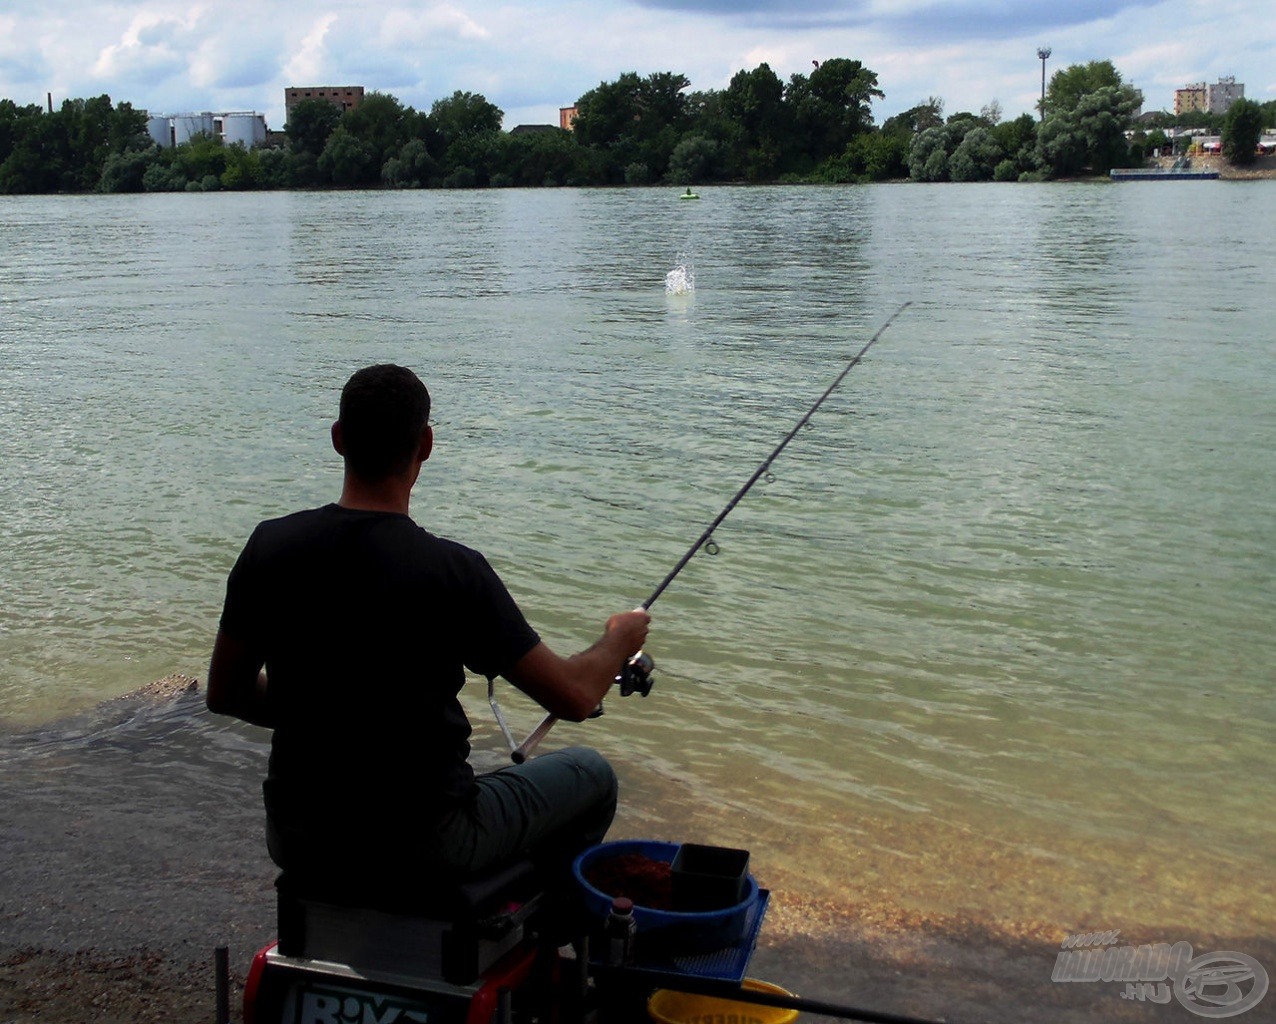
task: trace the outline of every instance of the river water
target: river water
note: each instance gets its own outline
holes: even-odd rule
[[[1208,936],[1244,943],[1273,938],[1276,780],[1276,320],[1276,183],[1198,183],[708,189],[693,203],[666,189],[0,198],[0,718],[11,733],[32,728],[177,671],[202,676],[229,567],[256,520],[336,498],[341,469],[326,440],[341,383],[359,365],[393,360],[413,366],[433,390],[437,447],[413,499],[420,523],[485,551],[551,645],[568,652],[593,640],[606,614],[641,602],[870,335],[904,302],[912,303],[717,533],[718,557],[697,556],[657,603],[650,648],[659,668],[650,698],[611,699],[604,719],[552,732],[549,743],[591,742],[617,763],[625,788],[623,832],[747,846],[762,877],[833,901],[1007,931],[1129,929],[1156,941]],[[500,764],[501,742],[476,679],[469,700],[480,764]],[[508,688],[499,695],[520,733],[539,717]]]

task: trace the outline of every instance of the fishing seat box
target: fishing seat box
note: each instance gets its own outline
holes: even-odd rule
[[[542,902],[543,886],[530,861],[519,861],[486,874],[461,881],[444,881],[429,886],[389,886],[367,877],[335,883],[285,871],[276,879],[278,918],[278,952],[284,956],[337,963],[374,973],[438,979],[457,985],[467,985],[523,940],[525,922]]]

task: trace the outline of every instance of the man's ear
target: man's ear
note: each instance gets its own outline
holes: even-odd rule
[[[421,462],[428,460],[432,451],[433,445],[433,433],[432,428],[427,424],[424,428],[421,434],[420,443],[418,451],[418,457]]]
[[[335,451],[344,458],[344,443],[342,431],[342,427],[340,421],[334,421],[330,432],[332,445]]]

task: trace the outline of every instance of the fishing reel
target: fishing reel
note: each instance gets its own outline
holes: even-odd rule
[[[626,697],[636,693],[643,697],[649,696],[653,683],[651,676],[655,668],[654,661],[645,651],[640,651],[626,662],[616,680],[619,685],[621,696]]]
[[[495,693],[495,677],[488,677],[488,701],[499,727],[511,749],[511,757],[515,764],[522,764],[528,759],[557,720],[553,715],[547,716],[535,730],[520,744],[516,741],[496,700]],[[637,693],[644,697],[649,694],[653,684],[651,676],[654,670],[654,660],[643,651],[639,651],[624,664],[615,678],[623,697]],[[605,714],[602,702],[587,717],[596,718]]]
[[[619,674],[615,678],[621,697],[627,697],[637,693],[644,698],[649,694],[653,685],[651,675],[654,670],[654,661],[645,651],[639,651],[623,665]],[[604,713],[604,706],[602,702],[587,716],[591,719],[601,717]]]

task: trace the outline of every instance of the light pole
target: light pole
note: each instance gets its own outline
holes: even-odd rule
[[[1052,50],[1048,47],[1042,47],[1037,49],[1037,55],[1042,63],[1041,93],[1040,112],[1041,120],[1044,122],[1046,81],[1046,60],[1051,56]]]

